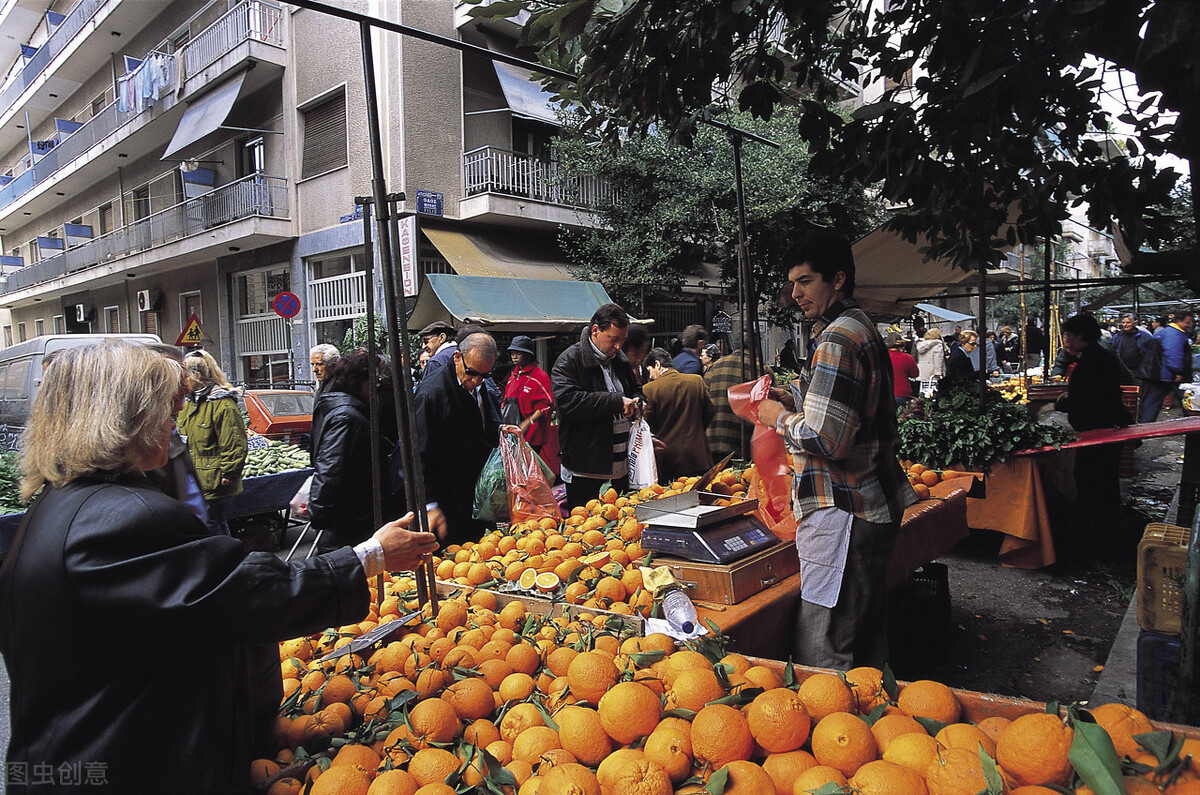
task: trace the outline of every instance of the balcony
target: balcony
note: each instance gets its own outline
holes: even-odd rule
[[[283,49],[283,12],[280,6],[260,0],[243,0],[191,39],[181,53],[183,73],[181,96],[190,96],[213,82],[221,79],[234,69],[248,62],[275,67],[273,71],[281,74],[286,64]]]
[[[283,219],[288,217],[288,185],[284,178],[253,175],[213,190],[202,196],[185,201],[10,274],[0,293],[9,294],[74,274],[81,274],[81,281],[87,280],[96,269],[176,241],[193,239],[200,243],[188,253],[202,258],[224,253],[224,244],[231,240],[215,234],[218,229],[241,219],[260,217]],[[263,243],[286,238],[290,230],[280,229],[278,234]],[[118,265],[113,272],[125,270]]]
[[[599,177],[565,178],[559,175],[556,163],[518,152],[485,146],[464,154],[464,189],[467,197],[461,201],[460,214],[463,219],[504,221],[507,225],[543,226],[547,224],[564,224],[570,226],[592,226],[590,208],[613,202],[615,197],[610,185]]]

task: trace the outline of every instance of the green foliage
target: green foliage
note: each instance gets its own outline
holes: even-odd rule
[[[26,504],[20,499],[19,486],[21,477],[20,464],[20,457],[18,451],[0,451],[0,514],[19,512],[26,510]]]
[[[636,308],[655,293],[675,293],[702,260],[719,263],[725,284],[736,284],[738,227],[732,145],[724,131],[702,125],[689,146],[673,142],[665,134],[629,135],[610,141],[602,141],[576,124],[557,143],[556,158],[565,185],[580,177],[597,177],[610,183],[620,200],[590,208],[601,220],[601,228],[562,231],[560,238],[572,261],[578,263],[575,276],[602,282],[617,301]],[[778,265],[788,245],[801,235],[816,228],[832,228],[854,239],[882,220],[881,208],[861,185],[844,184],[805,175],[810,156],[804,144],[793,133],[797,113],[785,109],[769,124],[743,114],[726,120],[731,124],[779,142],[779,149],[749,140],[743,144],[742,159],[749,249],[759,300],[776,308],[777,320],[790,321],[774,299],[783,279]]]
[[[355,318],[352,325],[347,331],[340,347],[341,353],[347,353],[361,347],[366,347],[369,341],[367,321],[367,317],[363,315]],[[377,314],[375,318],[374,335],[379,352],[386,355],[387,351],[387,333],[383,318]]]
[[[934,398],[925,402],[923,420],[915,410],[910,417],[899,422],[901,441],[900,457],[939,469],[960,466],[977,469],[1005,461],[1017,451],[1051,445],[1058,446],[1073,439],[1074,433],[1055,426],[1038,424],[1023,405],[1006,400],[996,390],[988,390],[981,407],[976,382],[947,382],[943,380]]]

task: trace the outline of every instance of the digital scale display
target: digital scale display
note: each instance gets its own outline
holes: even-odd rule
[[[745,514],[714,525],[691,529],[669,527],[650,524],[643,531],[641,544],[644,549],[668,554],[672,556],[694,561],[725,564],[737,560],[778,542],[778,538],[753,514]]]

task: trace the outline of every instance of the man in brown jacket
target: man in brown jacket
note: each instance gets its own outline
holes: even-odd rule
[[[715,415],[715,407],[702,376],[681,373],[673,368],[670,354],[662,348],[654,348],[643,361],[650,380],[643,388],[645,403],[645,417],[656,439],[666,447],[657,451],[657,461],[660,480],[668,483],[678,477],[701,474],[714,466],[705,432]]]

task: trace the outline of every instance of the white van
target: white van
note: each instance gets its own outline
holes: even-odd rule
[[[96,345],[110,340],[149,344],[162,343],[158,336],[149,334],[110,335],[97,334],[65,334],[40,336],[0,350],[0,448],[15,450],[42,378],[42,361],[45,356],[59,350]]]

